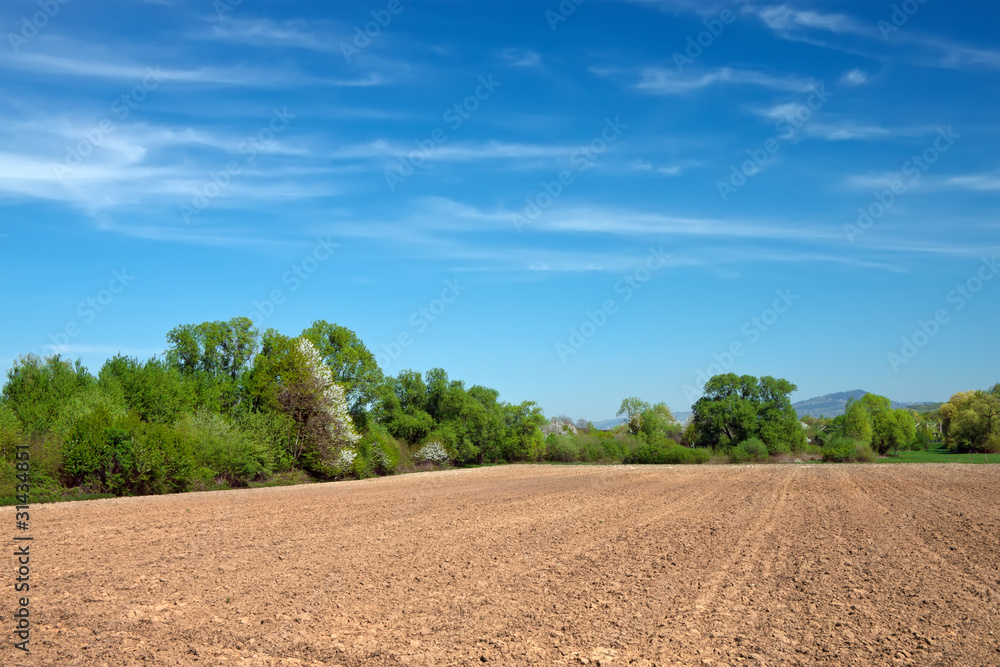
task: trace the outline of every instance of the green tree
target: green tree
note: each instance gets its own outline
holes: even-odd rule
[[[225,375],[235,381],[242,371],[249,369],[250,363],[260,347],[259,333],[248,317],[236,317],[226,321],[216,321],[177,326],[166,335],[171,347],[166,352],[166,361],[185,371],[202,371],[212,375]]]
[[[758,381],[757,429],[756,436],[763,440],[770,454],[785,453],[802,449],[805,444],[805,436],[796,412],[791,403],[790,395],[797,387],[787,380],[764,376]]]
[[[704,395],[693,405],[693,417],[699,446],[728,449],[752,436],[756,430],[757,378],[748,375],[740,376],[731,373],[713,376],[704,386]]]
[[[892,449],[897,442],[899,434],[898,432],[899,424],[892,410],[890,400],[886,397],[870,393],[867,393],[858,400],[870,416],[872,423],[872,432],[871,447],[878,455],[885,455]]]
[[[334,381],[343,386],[352,417],[357,423],[365,423],[367,419],[367,410],[377,398],[379,386],[383,383],[384,378],[374,356],[364,344],[354,331],[338,325],[329,323],[324,320],[317,320],[302,332],[302,336],[311,341],[318,351],[324,362],[332,371]]]
[[[78,359],[74,364],[56,355],[44,358],[30,354],[19,357],[7,373],[8,382],[4,385],[2,395],[7,405],[12,409],[27,432],[38,434],[46,432],[51,426],[56,416],[70,398],[95,383],[95,379]]]
[[[652,406],[648,403],[637,397],[628,397],[623,400],[616,416],[619,417],[625,416],[627,428],[632,435],[636,435],[640,432],[642,425],[642,414],[650,410]]]
[[[18,444],[25,444],[23,440],[24,436],[22,425],[15,412],[6,401],[0,400],[0,462],[13,460],[16,450]]]
[[[262,410],[280,410],[292,418],[296,425],[295,437],[291,442],[291,457],[303,468],[320,475],[331,476],[337,473],[337,461],[342,451],[353,447],[359,439],[346,404],[343,388],[333,380],[332,373],[310,341],[303,337],[291,339],[269,329],[264,335],[261,353],[257,357],[247,379],[248,392],[255,405]]]
[[[245,317],[236,317],[226,321],[217,321],[177,326],[166,335],[170,346],[164,355],[168,364],[178,369],[194,382],[197,404],[213,411],[223,410],[232,413],[249,410],[249,406],[244,404],[244,389],[239,385],[251,369],[253,360],[261,345],[260,335],[250,319]]]
[[[987,391],[979,390],[955,393],[941,408],[942,428],[946,444],[953,450],[964,452],[970,451],[993,452],[1000,452],[1000,382]]]
[[[804,444],[804,437],[789,396],[797,387],[789,381],[766,376],[759,379],[749,375],[738,376],[731,373],[711,377],[704,387],[704,394],[694,405],[694,430],[697,445],[726,450],[752,437],[757,437],[764,441],[772,453],[800,449]]]
[[[192,410],[195,406],[197,392],[180,371],[155,357],[143,363],[134,358],[117,355],[105,362],[99,374],[98,385],[107,393],[120,396],[125,405],[145,422],[173,423],[185,412]]]
[[[640,435],[648,442],[662,442],[668,439],[679,440],[683,429],[672,414],[666,403],[661,402],[647,408],[640,413],[640,428],[636,435]]]
[[[870,445],[873,437],[873,428],[872,415],[867,408],[865,403],[856,400],[852,397],[848,399],[843,422],[843,431],[846,436],[865,445]]]
[[[916,439],[916,422],[914,418],[914,413],[906,409],[897,409],[892,411],[896,427],[892,430],[890,446],[895,451],[902,449],[910,449]]]

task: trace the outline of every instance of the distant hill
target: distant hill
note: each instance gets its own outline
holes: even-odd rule
[[[907,404],[907,407],[918,412],[927,412],[939,409],[944,403],[942,402],[922,402],[920,403],[911,403]]]
[[[600,430],[609,430],[622,423],[626,420],[623,418],[615,418],[598,421],[594,421],[593,423],[596,428]],[[682,424],[691,416],[692,412],[673,412],[674,418]]]
[[[849,391],[833,393],[793,403],[793,407],[800,418],[809,415],[817,418],[821,416],[830,418],[844,414],[848,399],[852,397],[856,400],[868,393],[864,390],[857,389]],[[926,411],[939,407],[941,403],[928,402],[914,403],[899,403],[890,399],[892,409],[907,408],[919,411]]]
[[[623,418],[615,418],[592,422],[595,428],[602,430],[609,430],[622,423],[625,421]]]

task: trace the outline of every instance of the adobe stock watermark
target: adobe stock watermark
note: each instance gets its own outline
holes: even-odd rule
[[[1000,265],[997,260],[997,254],[991,258],[981,257],[981,264],[973,274],[963,283],[956,284],[946,295],[946,302],[953,305],[950,312],[945,308],[936,309],[931,318],[926,321],[918,319],[916,329],[908,336],[902,336],[900,350],[887,353],[887,360],[894,373],[898,373],[900,367],[909,363],[940,331],[942,327],[951,321],[951,315],[960,311],[1000,272]]]
[[[512,213],[511,220],[519,234],[525,225],[537,220],[543,211],[550,207],[561,195],[565,188],[575,181],[574,173],[569,169],[562,169],[552,181],[540,181],[541,190],[533,196],[525,197],[525,208],[519,213]],[[605,117],[605,125],[600,134],[586,145],[578,147],[570,156],[570,165],[576,173],[582,173],[593,167],[598,159],[608,148],[610,144],[614,143],[630,125],[620,122],[620,117],[616,116],[614,120]]]
[[[877,26],[884,40],[888,43],[890,34],[897,31],[908,22],[908,21],[928,0],[905,0],[901,3],[892,5],[892,11],[888,20],[882,18],[878,21]]]
[[[114,132],[116,128],[115,121],[110,117],[104,117],[92,128],[83,132],[83,139],[74,146],[66,146],[66,155],[62,162],[53,164],[54,174],[61,181],[83,163],[85,159],[104,143],[106,137]],[[110,105],[109,110],[120,122],[126,120],[132,111],[148,98],[149,93],[157,88],[163,80],[163,75],[160,71],[160,66],[156,64],[155,68],[147,67],[145,76],[141,82],[114,99]]]
[[[561,341],[556,342],[555,351],[564,364],[569,356],[577,353],[607,322],[610,317],[618,312],[619,304],[614,297],[604,300],[596,310],[587,310],[584,314],[585,319],[579,325],[569,328],[569,335],[565,343]],[[614,293],[622,295],[621,302],[626,303],[652,278],[653,274],[667,265],[670,255],[664,253],[662,244],[659,248],[649,247],[649,255],[639,267],[621,277],[613,286]]]
[[[290,123],[296,116],[288,112],[287,107],[281,109],[273,108],[271,118],[267,125],[247,137],[237,148],[237,152],[244,157],[242,161],[230,160],[223,169],[209,173],[209,179],[202,186],[195,188],[190,204],[184,203],[179,204],[179,212],[185,223],[191,224],[192,216],[196,216],[207,207],[212,200],[222,195],[232,181],[233,177],[240,174],[244,166],[251,164],[256,158],[258,152],[264,150]]]
[[[373,19],[364,24],[363,28],[359,25],[354,27],[354,36],[352,42],[340,41],[340,50],[349,64],[353,57],[360,54],[364,49],[371,45],[373,39],[377,38],[391,23],[394,17],[402,12],[405,8],[401,0],[389,0],[385,8],[380,10],[373,10],[369,13]],[[413,0],[405,0],[409,3]]]
[[[914,155],[901,166],[899,175],[890,182],[889,189],[874,192],[874,200],[866,207],[858,207],[858,217],[855,224],[845,223],[843,229],[848,240],[852,244],[869,229],[892,207],[899,197],[906,193],[932,165],[936,163],[942,154],[948,151],[961,136],[953,132],[950,126],[946,129],[939,129],[933,144],[918,155]]]
[[[416,169],[431,159],[441,145],[448,141],[449,136],[443,127],[437,127],[432,131],[427,139],[418,139],[414,141],[417,149],[400,159],[399,164],[384,171],[384,178],[390,191],[395,192],[397,187],[416,172]],[[492,74],[485,76],[478,76],[478,83],[473,92],[462,100],[450,106],[442,113],[442,119],[453,131],[457,131],[480,107],[481,103],[489,99],[502,83],[494,80]]]
[[[84,325],[94,321],[98,315],[106,310],[114,300],[135,278],[124,267],[119,271],[114,269],[111,273],[111,277],[105,288],[98,290],[96,294],[85,299],[79,303],[75,312]],[[74,319],[67,322],[61,329],[54,333],[50,332],[48,336],[51,343],[43,347],[44,356],[60,354],[73,338],[77,337],[82,331],[81,321]]]
[[[20,29],[19,33],[7,32],[7,38],[15,55],[20,52],[21,47],[25,45],[49,24],[50,20],[56,17],[60,11],[61,7],[67,5],[71,0],[37,0],[36,4],[41,10],[33,13],[30,17],[26,15],[21,17]]]
[[[333,254],[340,245],[331,241],[331,235],[316,238],[316,245],[303,259],[293,265],[281,275],[282,283],[289,286],[288,293],[295,293]],[[284,290],[280,288],[275,288],[263,300],[253,300],[253,309],[248,316],[255,325],[259,327],[265,320],[272,316],[279,306],[284,304],[287,298]]]
[[[717,17],[705,19],[702,23],[706,29],[694,35],[689,35],[686,41],[687,45],[683,55],[676,51],[671,55],[679,72],[684,72],[684,67],[691,64],[705,52],[725,30],[726,26],[731,25],[739,16],[731,10],[726,7],[718,13]],[[745,14],[749,9],[749,0],[730,0],[735,4],[739,5],[739,15]]]
[[[444,314],[450,305],[454,303],[464,291],[468,289],[468,285],[462,285],[457,278],[453,280],[447,279],[443,282],[444,286],[438,297],[433,299],[424,306],[411,313],[407,321],[410,328],[399,332],[389,343],[382,343],[375,355],[376,361],[380,367],[387,370],[391,363],[400,357],[404,349],[410,347],[414,342],[414,336],[424,333],[430,326],[434,322]]]
[[[236,8],[242,4],[243,0],[213,0],[212,5],[220,22],[225,20],[228,14],[233,12]]]
[[[761,336],[776,324],[782,314],[786,313],[801,297],[792,293],[791,288],[775,290],[776,297],[770,307],[763,309],[759,315],[752,317],[743,323],[740,329],[742,338],[734,339],[723,353],[713,353],[714,363],[710,363],[705,369],[697,369],[695,383],[702,388],[712,376],[722,374],[732,367],[736,360],[746,352],[748,346],[757,342]],[[701,390],[685,383],[682,388],[688,401],[693,404],[701,395]]]
[[[815,112],[821,109],[833,94],[825,89],[825,84],[820,83],[817,89],[810,93],[804,104],[794,105],[790,111],[775,123],[777,134],[766,139],[760,148],[748,148],[746,152],[750,159],[743,161],[739,166],[731,165],[729,178],[725,180],[716,181],[716,188],[723,202],[728,202],[729,198],[747,183],[749,179],[761,172],[764,166],[781,149],[781,141],[789,139],[810,120]]]
[[[561,0],[555,11],[550,9],[546,10],[544,15],[549,24],[552,31],[556,31],[559,24],[565,22],[569,17],[573,15],[578,7],[583,4],[587,0]]]

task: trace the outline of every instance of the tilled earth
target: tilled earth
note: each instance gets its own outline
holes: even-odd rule
[[[413,665],[1000,665],[1000,465],[792,465],[753,466],[512,466],[416,474],[354,482],[32,506],[31,656],[16,651],[6,626],[0,655],[2,665],[339,665],[346,667]],[[1,608],[8,627],[15,602],[13,564],[9,559]],[[0,526],[14,534],[14,508],[1,508]]]

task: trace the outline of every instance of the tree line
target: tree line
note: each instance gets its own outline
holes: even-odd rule
[[[501,402],[498,390],[453,379],[441,368],[384,375],[372,353],[352,330],[319,319],[294,338],[272,329],[259,332],[247,317],[179,326],[168,332],[166,353],[143,361],[119,354],[107,360],[95,376],[80,364],[60,357],[21,356],[8,371],[0,402],[0,499],[14,496],[16,444],[30,444],[33,493],[43,496],[149,494],[372,476],[443,465],[471,465],[527,461],[631,463],[703,463],[711,460],[750,461],[822,455],[830,460],[862,460],[906,448],[929,438],[912,412],[891,409],[887,398],[870,395],[850,404],[844,416],[805,425],[799,421],[789,399],[796,386],[784,379],[728,374],[710,378],[688,424],[682,426],[664,403],[650,404],[637,397],[625,398],[618,413],[624,423],[608,432],[563,418],[548,420],[534,402]],[[939,409],[945,438],[956,450],[998,450],[1000,443],[1000,387],[961,393]]]

